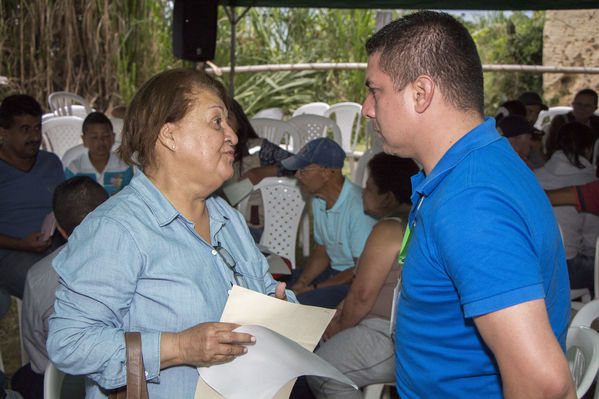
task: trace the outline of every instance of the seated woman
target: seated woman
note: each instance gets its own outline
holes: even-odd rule
[[[407,214],[410,207],[411,184],[410,177],[418,172],[418,166],[411,160],[380,153],[374,156],[368,164],[370,174],[363,192],[364,211],[380,219],[371,232],[355,269],[355,276],[346,298],[338,307],[338,311],[324,333],[325,343],[320,346],[316,353],[337,368],[360,387],[375,383],[395,380],[393,343],[390,334],[390,321],[393,293],[400,274],[398,255],[400,251],[406,222],[398,216]],[[319,377],[307,377],[310,387],[317,398],[362,398],[362,393],[333,380]]]
[[[557,134],[557,149],[543,167],[534,171],[543,189],[548,190],[554,190],[569,186],[585,184],[596,180],[595,169],[589,160],[593,148],[594,138],[591,128],[579,122],[571,122],[561,126]],[[599,217],[586,213],[578,213],[574,206],[557,206],[553,209],[562,232],[571,288],[587,288],[593,291],[594,283],[594,260],[596,240],[599,233]]]
[[[143,85],[134,97],[127,111],[120,155],[131,165],[133,154],[141,166],[129,185],[90,214],[74,231],[67,246],[54,260],[53,265],[60,278],[47,346],[51,361],[60,369],[70,374],[87,374],[87,398],[106,398],[109,390],[126,384],[126,362],[124,332],[140,331],[149,398],[193,398],[198,379],[197,367],[231,360],[247,351],[243,345],[253,341],[252,335],[231,332],[237,325],[218,322],[233,284],[284,299],[286,295],[285,287],[272,279],[265,259],[253,242],[243,218],[222,199],[211,195],[233,172],[234,150],[238,139],[227,121],[226,94],[223,86],[207,74],[189,69],[173,69],[158,74]]]
[[[250,123],[240,104],[236,100],[229,98],[229,123],[238,136],[238,143],[235,149],[234,175],[226,183],[238,181],[248,178],[254,186],[266,177],[293,176],[293,171],[289,171],[282,167],[280,162],[293,154],[263,138],[259,137]],[[264,214],[262,198],[259,191],[250,195],[244,216],[250,230],[256,242],[260,240],[264,227]]]
[[[82,137],[83,143],[87,150],[78,157],[65,166],[65,175],[66,179],[76,176],[83,175],[88,176],[103,186],[109,195],[114,195],[129,183],[133,175],[133,167],[124,162],[111,150],[114,143],[115,136],[110,119],[100,112],[92,112],[85,118],[82,128]]]

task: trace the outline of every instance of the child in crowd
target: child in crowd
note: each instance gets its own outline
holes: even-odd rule
[[[92,112],[86,118],[83,123],[82,129],[83,133],[82,138],[84,145],[88,150],[72,161],[68,163],[65,168],[65,175],[67,179],[75,176],[82,175],[90,177],[103,186],[109,195],[113,195],[119,191],[128,184],[133,176],[133,168],[122,161],[112,150],[115,138],[111,121],[102,112]]]

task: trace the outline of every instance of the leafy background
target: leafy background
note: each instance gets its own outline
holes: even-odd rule
[[[0,4],[0,75],[8,77],[8,84],[0,86],[0,98],[10,93],[21,92],[32,94],[45,107],[48,93],[61,90],[76,92],[89,100],[96,109],[105,110],[127,103],[140,85],[152,75],[167,68],[194,65],[177,59],[172,54],[172,0],[129,0],[120,2],[100,0],[82,2],[77,0],[3,0]],[[367,62],[363,45],[375,29],[376,10],[252,8],[237,26],[237,65],[244,65],[311,62]],[[288,114],[304,103],[315,101],[334,103],[344,101],[362,102],[364,95],[364,71],[302,71],[247,73],[236,75],[235,94],[249,115],[268,107],[281,107]],[[477,43],[484,64],[542,64],[544,12],[524,13],[491,12],[472,18],[461,17]],[[516,97],[523,90],[533,90],[542,94],[542,76],[524,73],[504,72],[489,72],[485,74],[486,113],[493,115],[500,103]],[[221,66],[229,65],[230,43],[230,24],[223,7],[219,7],[217,50],[214,62]],[[393,19],[403,14],[406,10],[394,10]],[[228,75],[223,75],[223,83],[228,86]],[[245,8],[236,8],[238,16]]]

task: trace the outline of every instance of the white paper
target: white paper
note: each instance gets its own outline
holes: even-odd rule
[[[298,343],[310,352],[315,348],[330,321],[335,313],[335,309],[330,309],[301,305],[281,300],[237,286],[233,286],[226,305],[220,320],[222,322],[236,323],[242,325],[259,325],[264,326]],[[224,397],[210,387],[203,379],[199,377],[194,399],[221,399]],[[295,380],[291,380],[277,391],[275,399],[287,399],[294,385]]]
[[[335,379],[353,386],[357,389],[354,383],[335,368],[318,356],[291,340],[265,327],[254,325],[239,326],[235,331],[248,333],[256,337],[256,343],[248,346],[248,353],[226,363],[199,368],[200,375],[208,384],[226,398],[231,399],[253,398],[258,399],[271,399],[285,383],[301,375],[316,375]]]

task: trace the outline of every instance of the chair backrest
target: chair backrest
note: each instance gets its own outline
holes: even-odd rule
[[[60,91],[51,93],[48,97],[48,102],[50,110],[57,116],[79,116],[83,118],[93,110],[89,102],[80,96],[74,93]],[[83,107],[83,110],[80,108]]]
[[[374,129],[373,123],[371,119],[369,119],[366,124],[365,129],[365,137],[366,149],[371,148],[375,149],[379,152],[383,151],[382,143],[375,132]]]
[[[69,149],[65,152],[64,153],[61,159],[64,168],[66,168],[72,161],[76,159],[82,154],[87,151],[87,149],[83,144],[79,144]]]
[[[281,145],[283,142],[286,146],[286,149],[292,152],[296,152],[300,148],[295,148],[300,141],[299,133],[297,127],[289,123],[282,120],[267,118],[252,118],[250,121],[251,125],[259,136],[265,138],[274,144]]]
[[[304,146],[308,142],[321,137],[327,137],[328,130],[331,130],[333,136],[333,140],[342,146],[342,141],[341,132],[337,124],[330,118],[318,115],[306,114],[291,117],[287,122],[293,125],[297,128],[299,135],[299,143],[296,152]]]
[[[305,205],[305,201],[297,184],[296,179],[286,178],[277,178],[271,177],[264,179],[254,187],[254,190],[260,190],[262,196],[264,207],[264,230],[260,240],[260,244],[265,246],[275,253],[290,260],[292,264],[292,268],[296,268],[296,240],[300,219]]]
[[[313,102],[301,106],[297,109],[296,109],[292,115],[293,118],[298,115],[307,114],[313,114],[317,115],[324,116],[324,112],[329,108],[329,104],[322,102]]]
[[[55,153],[60,159],[67,150],[79,144],[82,144],[82,129],[83,119],[75,116],[63,116],[59,117],[51,118],[42,123],[42,139],[47,150]]]
[[[362,187],[365,187],[366,182],[368,178],[367,165],[370,160],[377,153],[382,152],[378,149],[368,148],[360,158],[357,164],[355,172],[352,178],[353,183]]]
[[[342,137],[342,148],[347,152],[353,152],[356,146],[361,126],[361,105],[353,102],[343,102],[332,105],[325,111],[324,116],[331,118],[332,115],[340,129]]]
[[[599,318],[599,299],[594,299],[589,302],[584,304],[581,309],[577,312],[570,323],[570,327],[576,327],[581,326],[590,328],[594,320]]]
[[[44,389],[44,399],[60,399],[61,395],[62,385],[65,375],[62,371],[58,370],[50,361],[46,368],[44,375],[44,381],[43,385]]]
[[[122,132],[124,124],[124,120],[120,118],[108,117],[111,122],[113,126],[113,131],[115,134],[115,144],[120,143],[122,139]]]
[[[566,348],[567,350],[566,355],[575,386],[577,397],[582,398],[592,384],[599,369],[599,333],[589,328],[588,327],[570,327],[567,333]]]
[[[552,107],[547,110],[542,110],[539,114],[537,120],[534,125],[534,127],[540,130],[546,131],[551,123],[552,120],[555,116],[565,114],[571,111],[573,107],[563,106],[555,106],[557,107]]]
[[[253,118],[266,118],[282,120],[284,115],[283,111],[281,108],[275,107],[273,108],[268,108],[261,110],[253,116],[255,117]]]

